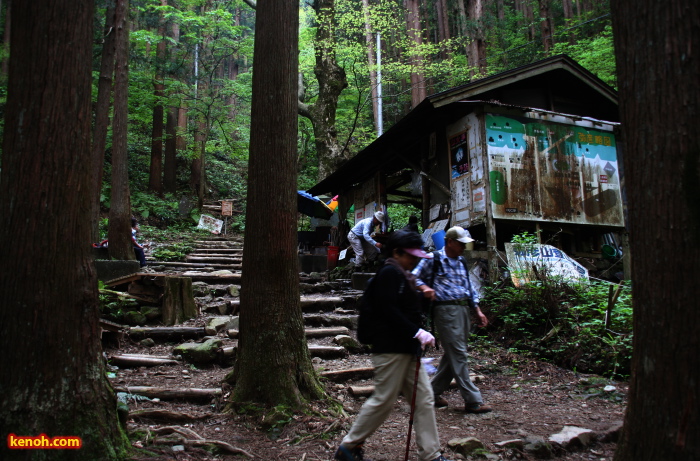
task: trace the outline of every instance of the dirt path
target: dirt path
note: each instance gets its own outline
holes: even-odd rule
[[[483,381],[478,384],[487,402],[495,408],[494,412],[483,415],[471,415],[458,411],[462,401],[456,389],[444,394],[451,406],[436,411],[440,437],[444,448],[452,438],[476,437],[501,459],[536,459],[532,456],[498,448],[495,443],[531,435],[547,437],[558,432],[566,425],[577,426],[604,433],[616,422],[622,420],[628,385],[589,375],[584,376],[546,363],[531,361],[495,347],[477,346],[472,349],[472,371],[483,377]],[[193,414],[210,414],[205,420],[182,423],[169,423],[153,421],[129,421],[130,430],[142,430],[141,445],[160,454],[159,459],[210,459],[231,460],[244,458],[227,454],[212,455],[202,448],[188,447],[184,452],[173,452],[169,446],[153,447],[143,435],[144,429],[175,425],[185,426],[205,438],[220,440],[243,449],[261,460],[331,460],[336,446],[354,419],[364,400],[352,397],[347,390],[348,385],[370,385],[371,381],[325,384],[328,394],[343,404],[347,417],[331,417],[326,402],[313,402],[314,414],[298,414],[287,426],[267,432],[260,430],[260,422],[251,416],[221,414],[221,400],[194,403],[173,401],[129,401],[130,410],[157,408]],[[215,365],[199,368],[188,365],[116,370],[113,384],[121,386],[144,385],[170,387],[217,388],[228,370]],[[394,461],[403,459],[407,434],[409,406],[405,399],[400,398],[386,422],[366,443],[366,455],[374,461]],[[616,444],[597,442],[586,448],[569,452],[561,450],[554,455],[561,460],[611,460]],[[323,369],[340,369],[371,365],[369,354],[360,354],[337,360],[313,359],[317,367]],[[148,349],[126,344],[119,352],[167,355],[171,346],[158,346]],[[450,459],[464,459],[447,449],[445,455]],[[428,356],[439,358],[439,352],[432,350]],[[605,386],[615,386],[614,390],[604,391]]]

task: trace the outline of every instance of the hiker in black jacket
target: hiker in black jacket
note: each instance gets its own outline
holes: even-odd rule
[[[427,346],[434,345],[434,337],[422,328],[421,298],[416,289],[415,278],[410,272],[421,258],[430,258],[422,249],[422,239],[417,233],[401,230],[393,233],[384,248],[385,254],[389,257],[372,282],[369,297],[373,319],[371,332],[372,356],[374,371],[375,390],[371,397],[366,401],[350,431],[344,438],[335,455],[335,459],[341,461],[363,461],[363,443],[381,425],[391,412],[400,391],[405,397],[414,395],[414,379],[419,376],[415,396],[415,430],[419,461],[448,461],[439,453],[440,445],[435,418],[433,394],[427,374],[420,363],[420,351]]]

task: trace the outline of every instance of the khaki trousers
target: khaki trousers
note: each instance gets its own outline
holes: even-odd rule
[[[350,431],[342,441],[343,445],[353,447],[368,438],[384,422],[391,412],[400,391],[409,403],[412,397],[416,363],[417,357],[410,354],[373,354],[375,390],[371,397],[366,401]],[[433,392],[427,374],[421,364],[419,375],[415,406],[414,422],[415,438],[419,461],[430,461],[440,456],[440,445],[435,416]],[[405,428],[408,430],[408,420]]]

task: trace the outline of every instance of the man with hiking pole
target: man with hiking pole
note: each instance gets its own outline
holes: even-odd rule
[[[410,273],[419,259],[431,257],[422,250],[422,239],[418,233],[401,230],[392,234],[383,249],[388,258],[370,283],[364,297],[370,305],[360,310],[360,316],[371,315],[371,321],[367,322],[361,319],[358,328],[358,337],[367,338],[372,347],[375,389],[372,395],[364,404],[355,422],[335,453],[335,461],[364,461],[364,442],[388,417],[400,392],[411,400],[412,405],[409,432],[415,415],[416,440],[418,461],[449,461],[441,455],[435,415],[433,395],[428,376],[420,362],[421,350],[434,344],[434,337],[422,328],[422,308],[420,295],[417,291],[414,276]],[[359,328],[367,328],[370,330],[361,332]]]
[[[479,308],[479,298],[477,293],[472,287],[466,262],[462,255],[468,243],[474,241],[466,230],[458,226],[454,226],[445,233],[445,248],[433,253],[433,259],[424,259],[413,270],[418,288],[427,296],[434,297],[434,325],[445,353],[440,361],[437,371],[431,382],[436,407],[446,407],[449,403],[440,395],[447,389],[454,378],[465,404],[464,412],[478,414],[490,412],[493,408],[484,404],[480,390],[471,382],[468,364],[467,339],[471,327],[470,310],[474,313],[476,326],[485,327],[489,321]]]

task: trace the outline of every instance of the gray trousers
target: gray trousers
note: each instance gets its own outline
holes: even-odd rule
[[[413,392],[416,362],[417,358],[410,354],[373,354],[375,391],[362,407],[358,416],[350,431],[344,438],[342,444],[352,448],[362,442],[378,429],[392,411],[400,391],[410,404]],[[417,448],[418,460],[423,461],[435,460],[440,454],[440,445],[435,417],[434,402],[428,377],[422,365],[420,365],[418,384],[416,396],[414,420],[415,438]]]
[[[484,403],[479,389],[471,382],[468,364],[467,339],[471,327],[468,306],[445,304],[447,305],[435,305],[434,310],[434,321],[444,353],[441,359],[436,373],[431,382],[434,394],[436,397],[449,388],[450,382],[454,378],[461,395],[467,405]]]

